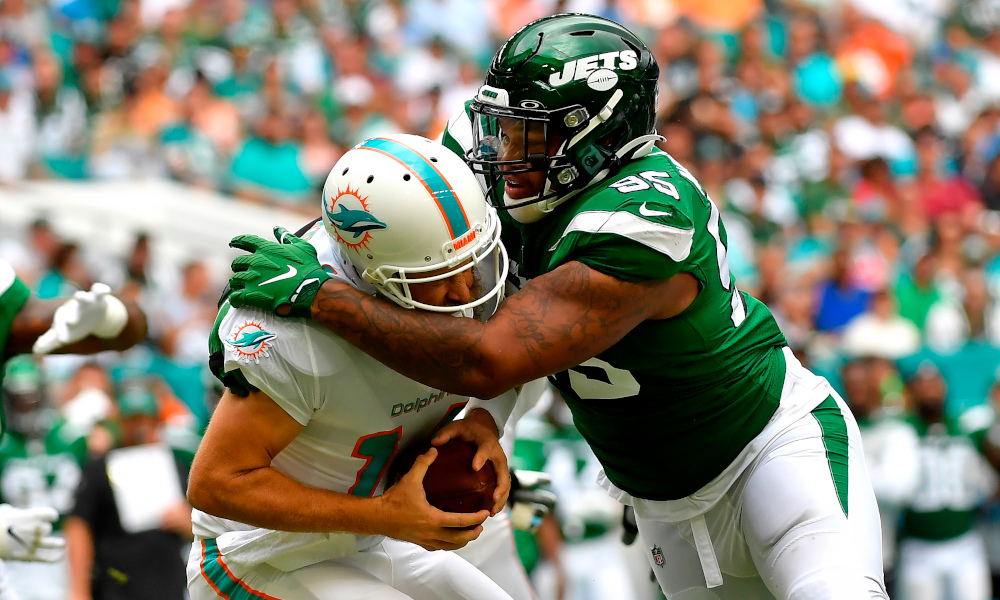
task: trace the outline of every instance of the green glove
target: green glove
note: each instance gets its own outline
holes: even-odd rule
[[[311,244],[291,234],[281,227],[274,227],[274,234],[278,242],[272,242],[255,235],[246,234],[233,237],[229,246],[252,253],[248,255],[237,257],[232,263],[233,274],[229,282],[232,292],[228,298],[233,307],[251,306],[279,314],[277,310],[279,306],[290,305],[290,312],[280,316],[310,318],[313,299],[322,285],[330,277],[318,261],[316,250]]]

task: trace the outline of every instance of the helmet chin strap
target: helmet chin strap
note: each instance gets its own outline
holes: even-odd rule
[[[624,95],[621,89],[617,89],[605,105],[595,116],[591,118],[587,126],[571,138],[566,147],[568,148],[572,147],[602,123],[610,119],[613,114],[615,108]]]
[[[657,142],[667,140],[663,136],[654,133],[640,136],[623,145],[614,155],[619,161],[623,159],[631,152],[631,156],[628,156],[628,160],[634,160],[645,156],[650,153]]]

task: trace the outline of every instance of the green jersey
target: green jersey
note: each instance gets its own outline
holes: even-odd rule
[[[569,404],[578,428],[598,456],[610,481],[631,495],[654,500],[676,499],[692,494],[716,477],[765,426],[779,404],[786,369],[781,349],[787,343],[768,309],[759,301],[737,290],[728,267],[725,230],[717,209],[695,178],[668,154],[657,151],[628,164],[613,177],[580,193],[537,223],[522,226],[521,274],[529,278],[542,275],[569,261],[578,261],[602,273],[633,282],[668,278],[679,273],[689,273],[699,281],[700,293],[685,311],[669,319],[644,321],[605,352],[550,378]]]
[[[517,275],[529,278],[547,273],[565,262],[579,261],[598,271],[630,282],[663,279],[685,271],[697,278],[701,289],[693,304],[676,318],[643,322],[610,349],[576,367],[549,377],[571,408],[578,429],[591,446],[612,483],[633,496],[659,501],[689,496],[716,477],[764,427],[778,406],[786,368],[781,348],[788,344],[765,304],[737,290],[728,266],[727,237],[717,208],[691,173],[666,153],[657,150],[624,166],[617,174],[575,196],[537,223],[522,226],[501,209],[504,243],[512,259],[517,257]],[[440,141],[461,156],[472,142],[469,102],[463,111],[451,119]]]
[[[6,431],[0,439],[0,501],[21,508],[52,506],[62,515],[68,514],[73,506],[74,495],[81,477],[83,463],[86,457],[86,432],[71,426],[61,419],[56,418],[47,433],[42,438],[31,438],[12,430]]]
[[[974,407],[957,419],[947,418],[942,422],[930,423],[915,415],[907,419],[919,437],[920,482],[903,515],[900,532],[901,537],[911,537],[930,540],[952,539],[969,531],[975,523],[978,508],[984,503],[992,487],[989,467],[980,453],[989,421],[980,417],[981,410]]]
[[[13,269],[7,262],[0,260],[0,385],[1,387],[4,374],[4,362],[6,342],[15,317],[23,307],[30,294],[28,287],[17,277]],[[3,428],[3,411],[0,407],[0,432]]]

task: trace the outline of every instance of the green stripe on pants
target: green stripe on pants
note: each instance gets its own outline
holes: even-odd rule
[[[848,438],[846,424],[843,413],[833,397],[829,397],[813,410],[812,414],[818,423],[822,431],[822,437],[826,452],[827,462],[842,510],[847,517],[848,513]]]

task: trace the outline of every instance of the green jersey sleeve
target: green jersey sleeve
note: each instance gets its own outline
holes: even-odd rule
[[[8,337],[15,318],[27,301],[30,295],[29,289],[16,275],[12,267],[6,261],[0,260],[0,387],[2,383],[5,372],[3,358],[6,354],[5,350]],[[5,429],[5,416],[2,407],[0,407],[0,433]]]
[[[214,376],[221,381],[223,385],[239,396],[246,397],[252,392],[257,391],[256,387],[250,384],[242,372],[238,369],[226,370],[225,359],[225,348],[223,344],[223,338],[220,334],[220,328],[232,307],[226,299],[221,304],[209,338],[209,363],[210,369]],[[227,285],[226,291],[223,295],[224,299],[228,294],[229,289]]]
[[[552,261],[558,264],[573,260],[579,261],[598,271],[628,281],[664,279],[688,269],[685,263],[691,252],[694,230],[693,220],[676,206],[668,206],[658,198],[640,194],[624,199],[609,195],[618,193],[607,189],[603,194],[611,197],[593,197],[592,202],[595,206],[577,213],[564,229],[555,246]]]
[[[766,306],[738,289],[729,269],[726,232],[717,208],[691,173],[665,153],[656,150],[625,165],[617,174],[569,199],[545,218],[524,227],[522,264],[526,277],[539,277],[570,261],[579,261],[598,271],[630,282],[663,279],[685,271],[700,282],[698,295],[686,310],[672,318],[643,321],[608,349],[581,364],[549,377],[572,411],[576,425],[600,459],[609,480],[633,496],[656,500],[677,499],[695,492],[724,470],[767,424],[778,407],[785,378],[784,337]],[[668,475],[650,479],[650,472],[662,472],[669,462]]]
[[[6,261],[0,261],[0,349],[4,349],[15,318],[26,302],[30,294],[28,287],[17,277],[12,267]]]
[[[440,142],[447,148],[463,158],[472,145],[472,134],[471,113],[470,106],[473,100],[469,100],[464,104],[463,109],[450,118],[441,136]]]

